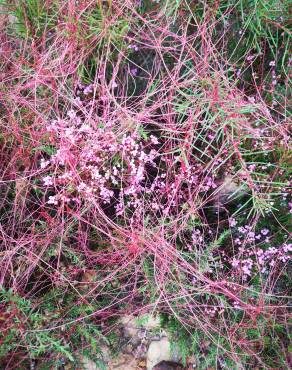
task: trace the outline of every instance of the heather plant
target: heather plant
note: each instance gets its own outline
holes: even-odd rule
[[[285,2],[272,2],[270,10],[265,1],[258,2],[132,1],[58,1],[38,2],[2,1],[0,9],[11,17],[4,18],[1,36],[1,153],[1,250],[0,272],[2,325],[0,339],[1,367],[6,368],[23,368],[57,362],[61,366],[77,363],[83,353],[102,367],[102,342],[115,347],[111,334],[117,320],[122,314],[156,312],[179,348],[184,362],[194,353],[200,368],[289,368],[289,272],[292,247],[290,238],[292,203],[290,189],[289,85],[288,6]]]

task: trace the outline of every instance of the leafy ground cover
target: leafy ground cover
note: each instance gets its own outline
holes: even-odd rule
[[[101,341],[116,349],[115,323],[122,314],[159,314],[162,326],[168,329],[181,351],[184,361],[191,355],[197,356],[199,369],[285,369],[291,367],[289,319],[291,288],[291,225],[292,203],[290,191],[291,171],[290,122],[289,100],[291,93],[289,74],[291,70],[289,4],[287,0],[225,0],[219,1],[165,0],[160,1],[26,0],[1,1],[0,136],[1,160],[0,203],[1,237],[0,252],[0,360],[1,368],[14,369],[78,368],[80,355],[87,355],[101,367]]]

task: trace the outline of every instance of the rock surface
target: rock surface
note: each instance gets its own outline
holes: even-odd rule
[[[232,201],[238,197],[238,196],[244,194],[243,189],[240,185],[236,183],[231,175],[227,175],[218,185],[220,185],[216,194],[215,200],[215,204],[220,206],[228,203]]]
[[[142,368],[139,365],[139,360],[128,354],[120,354],[118,357],[110,362],[108,368],[110,370],[137,370]]]
[[[149,346],[147,354],[147,370],[151,370],[153,369],[155,365],[159,364],[161,362],[177,362],[179,356],[176,352],[172,353],[169,339],[166,337],[164,337],[158,341],[152,341]]]
[[[141,332],[141,329],[148,331],[159,328],[160,325],[159,320],[157,317],[150,315],[138,317],[130,316],[132,315],[128,315],[121,317],[120,322],[124,328],[124,332],[126,336],[131,337],[137,336],[139,331]],[[136,323],[140,320],[141,324]]]
[[[171,344],[166,332],[160,329],[159,320],[155,317],[150,315],[144,316],[138,318],[130,315],[121,318],[118,330],[121,336],[119,353],[117,357],[110,359],[110,355],[108,346],[101,347],[102,357],[105,364],[105,368],[109,370],[181,370],[185,368],[179,363],[180,357],[177,349],[171,348]],[[99,370],[99,367],[92,361],[86,358],[82,358],[83,370]]]

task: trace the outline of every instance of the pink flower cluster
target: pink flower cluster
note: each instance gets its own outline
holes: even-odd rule
[[[254,249],[256,250],[247,250],[242,253],[239,257],[233,257],[231,264],[234,269],[241,272],[245,281],[250,276],[258,271],[262,273],[266,273],[269,269],[274,267],[277,262],[286,262],[291,259],[292,244],[285,243],[278,248],[270,247],[266,250],[259,248]]]
[[[56,206],[62,202],[80,204],[85,201],[96,202],[106,205],[114,205],[117,217],[128,213],[127,217],[139,218],[143,212],[154,213],[160,212],[165,215],[178,211],[179,207],[188,202],[192,192],[207,192],[216,188],[216,171],[206,173],[201,163],[189,161],[187,165],[178,154],[168,153],[159,153],[158,149],[161,143],[158,137],[153,134],[140,136],[138,132],[132,129],[125,133],[120,130],[120,123],[117,119],[104,121],[97,116],[86,119],[83,114],[71,108],[63,119],[59,118],[51,122],[47,129],[53,139],[56,152],[48,158],[41,158],[40,167],[43,174],[42,183],[49,191],[48,204]],[[91,85],[87,87],[82,86],[83,94],[93,92],[95,88]],[[149,171],[156,174],[151,177]],[[145,211],[145,202],[147,202],[147,210]]]
[[[70,110],[66,118],[53,121],[47,130],[54,135],[56,149],[56,153],[47,160],[41,159],[40,168],[47,173],[42,179],[44,185],[57,193],[49,197],[48,204],[57,205],[59,200],[80,201],[85,199],[89,201],[100,201],[104,204],[110,204],[115,195],[115,188],[120,191],[119,203],[115,206],[120,213],[124,207],[124,197],[127,196],[131,198],[128,203],[138,207],[137,198],[144,190],[143,183],[146,177],[146,165],[156,166],[154,161],[158,153],[152,146],[158,144],[158,139],[152,135],[146,144],[136,133],[131,133],[121,136],[116,133],[112,125],[101,127],[92,123],[85,123],[74,110]]]
[[[252,226],[248,225],[244,225],[232,230],[237,234],[237,236],[234,241],[235,245],[239,245],[238,254],[231,259],[231,265],[234,269],[234,271],[241,271],[244,280],[252,276],[253,272],[259,271],[263,273],[267,272],[269,268],[273,267],[277,261],[282,262],[286,262],[291,258],[290,253],[292,250],[292,244],[284,244],[278,248],[270,247],[266,250],[262,247],[258,247],[259,243],[263,244],[271,244],[271,241],[269,237],[270,231],[268,228],[262,228],[258,233],[254,232]],[[233,218],[229,218],[229,225],[233,228],[237,225],[237,221]],[[228,258],[224,257],[226,261]]]
[[[268,236],[269,232],[269,230],[265,228],[260,231],[259,233],[255,233],[252,229],[252,226],[248,225],[244,225],[246,226],[242,226],[238,227],[237,232],[238,230],[239,234],[235,240],[235,244],[239,245],[244,244],[257,242],[261,240],[262,242],[264,237],[266,238],[263,240],[267,243],[270,241]],[[229,222],[231,227],[235,226],[236,225],[236,221],[234,219],[230,219]]]

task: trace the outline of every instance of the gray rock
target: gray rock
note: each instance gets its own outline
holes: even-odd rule
[[[164,361],[169,362],[176,362],[179,360],[179,356],[177,352],[178,351],[171,351],[171,347],[169,339],[165,337],[158,341],[154,341],[150,343],[147,354],[147,370],[153,370],[154,366]]]
[[[232,175],[227,175],[225,178],[220,181],[217,185],[219,185],[218,189],[215,192],[215,196],[214,200],[215,206],[219,206],[225,205],[229,203],[246,194],[246,188],[242,185],[241,185],[237,182],[237,178],[230,176]]]

